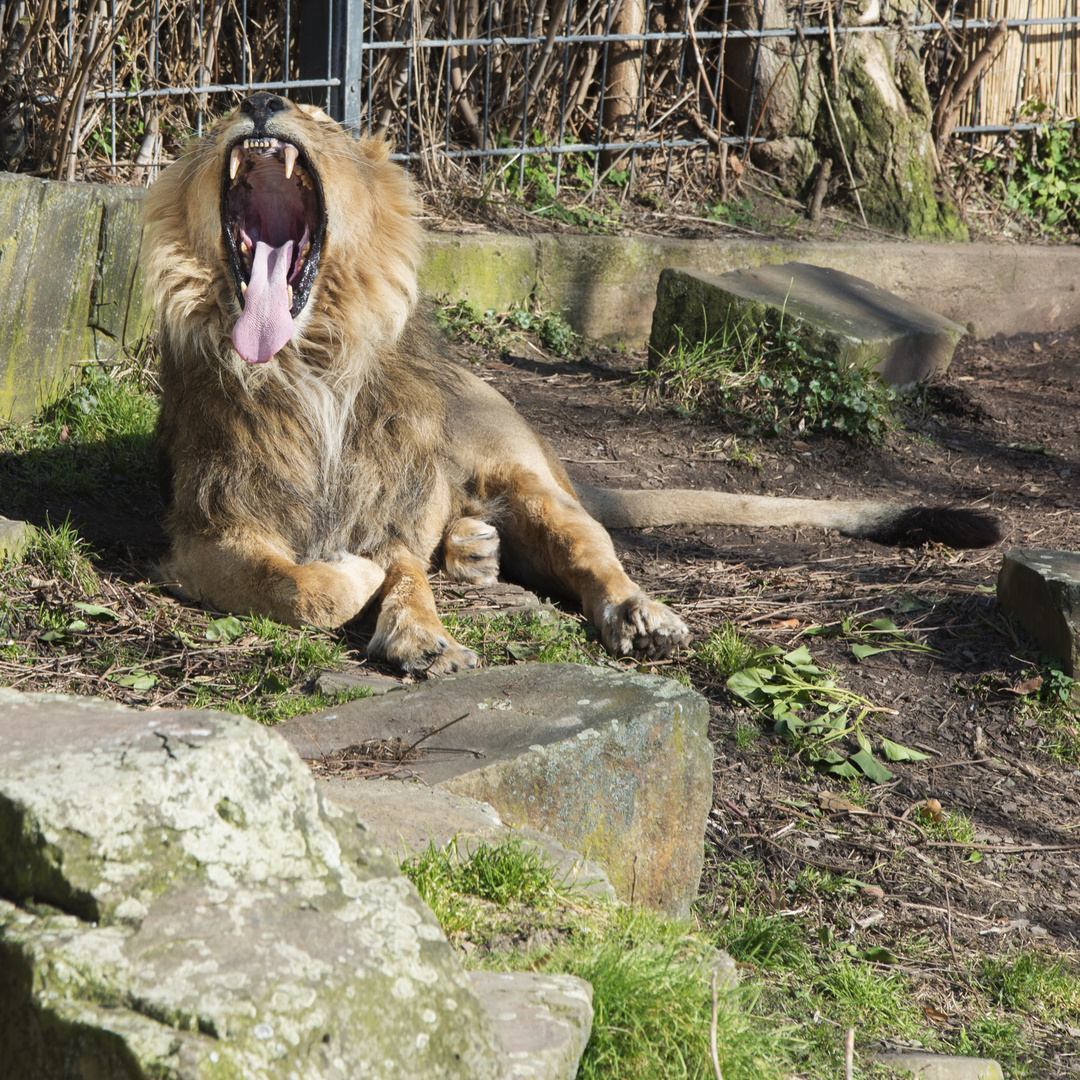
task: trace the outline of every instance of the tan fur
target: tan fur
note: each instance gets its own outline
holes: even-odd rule
[[[421,240],[407,179],[379,140],[355,140],[317,110],[258,93],[219,123],[154,185],[145,204],[144,267],[161,322],[162,386],[159,450],[169,506],[165,523],[173,544],[161,570],[184,594],[217,609],[263,613],[292,624],[342,625],[374,601],[380,610],[371,650],[413,672],[441,673],[476,664],[475,654],[455,643],[440,624],[426,573],[439,553],[449,576],[476,584],[494,580],[500,563],[521,581],[576,598],[612,653],[662,657],[689,637],[679,616],[645,596],[623,571],[606,530],[580,503],[570,480],[547,444],[486,384],[444,358],[417,307],[416,271]],[[326,225],[321,262],[290,339],[267,363],[247,363],[233,347],[232,331],[243,310],[230,272],[221,215],[231,145],[253,133],[296,145],[322,184]],[[671,519],[740,521],[741,506],[756,525],[791,521],[792,503],[719,495],[714,517],[694,516],[700,494],[581,491],[592,514],[615,526]],[[818,508],[815,524],[836,525],[848,504],[799,504]]]

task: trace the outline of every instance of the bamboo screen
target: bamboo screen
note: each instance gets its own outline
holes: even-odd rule
[[[1046,120],[1073,120],[1080,114],[1080,24],[1061,23],[1061,18],[1077,17],[1080,0],[974,0],[970,14],[971,19],[1002,20],[1056,20],[1057,24],[1019,26],[1010,29],[997,56],[984,72],[979,85],[965,103],[960,122],[964,125],[1001,125]],[[986,31],[968,32],[968,54],[972,58],[986,40]]]

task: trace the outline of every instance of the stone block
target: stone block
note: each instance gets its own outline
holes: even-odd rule
[[[918,1080],[1003,1080],[1003,1071],[997,1060],[909,1051],[907,1052],[883,1053],[874,1055],[875,1061],[897,1072],[912,1074]]]
[[[794,262],[776,266],[760,266],[716,276],[696,271],[667,269],[660,274],[650,340],[650,364],[667,353],[681,341],[703,342],[738,324],[749,329],[765,323],[800,329],[806,336],[806,350],[854,365],[873,367],[889,385],[904,387],[946,370],[965,327],[852,275],[828,268]]]
[[[468,300],[480,312],[490,309],[504,310],[513,303],[528,304],[534,292],[537,272],[537,254],[535,242],[529,237],[502,234],[458,235],[434,234],[434,241],[426,245],[424,261],[419,274],[420,287],[431,296]]]
[[[515,972],[476,971],[471,973],[472,985],[492,1017],[502,1039],[510,1064],[509,1080],[571,1080],[576,1076],[581,1055],[588,1041],[592,1024],[592,987],[582,979],[568,975],[538,975]]]
[[[370,739],[399,740],[422,751],[421,758],[408,764],[428,785],[489,804],[507,825],[538,829],[603,867],[618,896],[685,918],[699,886],[706,818],[712,802],[712,748],[707,738],[708,709],[702,696],[672,681],[652,676],[567,664],[530,664],[466,673],[351,702],[277,727],[306,759]]]
[[[149,318],[137,272],[139,243],[138,196],[131,189],[58,182],[0,173],[0,318],[0,416],[29,417],[67,381],[75,364],[93,359],[114,357],[143,332]]]
[[[1031,636],[1041,650],[1060,657],[1064,674],[1076,677],[1078,654],[1080,647],[1080,553],[1037,549],[1006,551],[997,582],[997,595],[1003,611],[1018,622]]]
[[[13,520],[0,516],[0,563],[6,560],[18,560],[35,533],[34,527],[25,521]]]
[[[462,856],[484,843],[497,845],[513,838],[539,851],[549,863],[557,880],[564,884],[594,896],[614,900],[616,895],[602,866],[565,846],[544,832],[527,827],[510,828],[490,804],[442,789],[390,780],[332,777],[323,781],[326,797],[353,811],[378,838],[381,844],[394,852],[399,862],[425,851],[432,845],[441,851],[455,841]]]
[[[322,798],[308,769],[284,742],[264,727],[237,717],[205,712],[137,712],[105,703],[0,689],[0,897],[0,1075],[42,1080],[95,1076],[318,1078],[418,1076],[502,1079],[509,1070],[501,1039],[430,911],[369,831],[346,811]]]

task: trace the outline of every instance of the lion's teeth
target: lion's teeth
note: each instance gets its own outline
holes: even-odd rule
[[[240,286],[242,295],[245,296],[248,289],[247,283],[241,280]]]
[[[232,149],[230,156],[230,180],[235,180],[243,157],[243,153],[240,147],[237,146]]]
[[[284,157],[285,175],[286,179],[291,178],[298,156],[298,152],[295,147],[287,143],[282,148]]]
[[[288,302],[291,309],[293,303],[294,291],[292,286],[288,284],[287,289]]]

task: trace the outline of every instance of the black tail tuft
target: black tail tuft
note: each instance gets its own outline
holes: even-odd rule
[[[941,507],[910,507],[904,509],[895,517],[869,532],[866,537],[880,543],[893,545],[938,542],[954,548],[983,548],[997,543],[1002,535],[1000,522],[996,517],[979,511]]]

